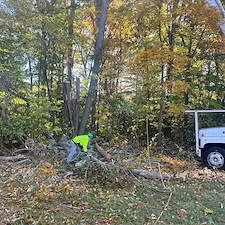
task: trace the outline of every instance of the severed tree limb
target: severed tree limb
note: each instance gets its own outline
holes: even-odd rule
[[[32,149],[25,148],[21,149],[18,149],[12,152],[12,155],[16,155],[19,154],[20,155],[22,153],[29,153],[27,152],[34,150]]]
[[[169,175],[156,172],[143,170],[144,169],[135,169],[131,171],[134,175],[139,176],[140,176],[151,179],[160,179],[162,178],[164,180],[169,180],[170,178],[170,176]]]
[[[98,153],[102,156],[108,161],[112,159],[112,156],[104,151],[102,147],[101,147],[96,143],[95,142],[95,146]]]
[[[23,164],[21,163],[32,161],[28,158],[26,158],[17,162],[15,163],[19,164]]]
[[[22,155],[18,155],[16,156],[0,156],[0,160],[11,161],[15,161],[23,159],[25,159],[29,158]]]

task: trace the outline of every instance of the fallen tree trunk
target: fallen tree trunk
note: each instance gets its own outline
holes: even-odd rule
[[[100,147],[96,142],[95,145],[97,152],[107,160],[108,160],[108,161],[112,159],[112,156],[104,151],[102,147]]]
[[[162,178],[164,180],[169,180],[170,178],[170,176],[169,175],[156,172],[143,170],[144,169],[135,169],[131,171],[135,176],[140,176],[150,179],[160,179]]]

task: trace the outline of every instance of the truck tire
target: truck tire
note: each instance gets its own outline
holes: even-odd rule
[[[211,147],[205,150],[203,154],[203,161],[206,166],[211,169],[216,169],[225,170],[225,150],[224,148],[213,146],[215,147]]]

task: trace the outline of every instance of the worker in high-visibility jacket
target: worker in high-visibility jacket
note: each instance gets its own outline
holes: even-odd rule
[[[76,160],[79,156],[84,155],[81,153],[87,152],[87,149],[89,141],[94,138],[94,135],[91,133],[86,134],[88,135],[81,135],[74,137],[71,141],[70,146],[70,152],[67,157],[67,163],[69,163]]]

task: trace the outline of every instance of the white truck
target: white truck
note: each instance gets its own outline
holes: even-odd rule
[[[213,169],[218,169],[225,170],[225,127],[219,127],[203,128],[199,129],[199,113],[225,113],[225,110],[186,110],[185,112],[192,114],[195,116],[195,134],[196,148],[196,152],[197,156],[202,157],[204,163],[208,168]]]

